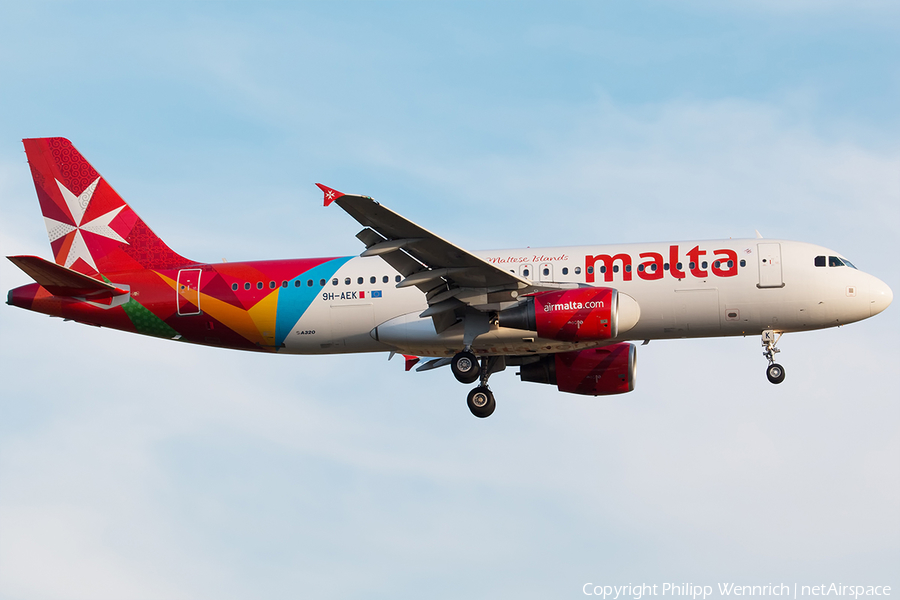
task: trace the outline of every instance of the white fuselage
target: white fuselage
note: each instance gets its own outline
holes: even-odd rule
[[[612,287],[634,299],[641,310],[637,323],[612,341],[747,335],[757,335],[768,329],[784,332],[810,330],[840,325],[864,319],[882,311],[892,300],[891,290],[880,280],[849,265],[835,252],[816,245],[782,240],[758,239],[729,239],[707,241],[542,248],[474,252],[480,258],[540,284],[567,284]],[[381,258],[350,258],[328,282],[287,336],[283,352],[306,354],[382,351],[395,351],[423,356],[448,356],[462,348],[463,326],[459,324],[437,334],[431,318],[418,316],[428,307],[423,293],[414,287],[396,288],[397,275]],[[537,338],[535,333],[492,325],[490,331],[477,337],[472,349],[479,354],[523,354],[531,352],[560,352],[601,345],[597,343],[571,343]]]

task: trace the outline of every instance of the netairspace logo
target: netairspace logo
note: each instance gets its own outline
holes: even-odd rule
[[[830,596],[859,599],[860,597],[891,596],[891,587],[880,585],[845,585],[838,583],[811,585],[786,584],[748,585],[741,585],[734,583],[718,583],[715,590],[712,585],[699,585],[691,583],[631,584],[618,586],[587,583],[581,588],[584,595],[601,597],[607,600],[628,599],[639,600],[646,596],[669,596],[704,600],[718,591],[717,597],[740,596],[777,596],[796,599],[802,597]]]

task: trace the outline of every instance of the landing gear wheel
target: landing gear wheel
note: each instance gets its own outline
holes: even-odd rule
[[[766,374],[769,381],[774,384],[778,384],[782,382],[785,378],[785,372],[784,368],[780,365],[776,363],[772,363],[767,367]]]
[[[469,384],[475,382],[478,378],[480,373],[480,369],[477,358],[473,353],[466,351],[462,351],[454,356],[451,363],[451,370],[458,381],[464,384]]]
[[[485,418],[491,415],[494,411],[496,406],[494,397],[492,393],[487,387],[479,386],[470,391],[467,398],[467,403],[469,408],[473,415],[479,418]]]

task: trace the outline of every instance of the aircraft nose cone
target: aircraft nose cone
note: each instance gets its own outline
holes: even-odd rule
[[[892,291],[890,287],[880,280],[876,280],[872,288],[870,306],[870,314],[873,316],[883,311],[891,304],[893,297]]]

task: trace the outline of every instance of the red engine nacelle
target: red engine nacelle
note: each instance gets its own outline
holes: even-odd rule
[[[618,332],[618,316],[619,294],[614,288],[595,288],[591,287],[538,293],[529,297],[522,304],[498,313],[500,326],[536,331],[539,337],[564,341],[597,341],[615,338]]]
[[[519,374],[522,381],[555,384],[560,391],[593,396],[625,393],[634,390],[636,362],[636,347],[630,343],[620,343],[604,347],[542,356],[539,361],[522,365]]]

